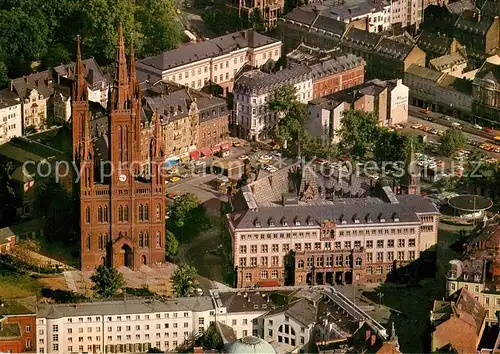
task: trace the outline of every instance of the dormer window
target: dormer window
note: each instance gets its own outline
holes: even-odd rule
[[[295,227],[296,226],[300,226],[301,224],[300,220],[299,220],[297,216],[294,220]]]
[[[360,222],[359,218],[357,214],[354,214],[353,219],[354,223],[356,224],[360,223]]]
[[[339,219],[341,224],[347,224],[347,220],[343,214],[342,214]]]
[[[372,223],[373,221],[372,216],[368,213],[366,216],[366,222],[368,223]]]
[[[275,226],[275,222],[273,218],[269,218],[268,222],[269,226],[275,227],[273,226]]]
[[[468,280],[468,274],[464,273],[463,275],[463,279],[466,280]]]
[[[309,215],[306,219],[307,224],[308,226],[312,226],[313,225],[313,221],[311,217]]]
[[[257,227],[261,227],[261,223],[259,219],[257,218],[255,218],[254,222],[254,226]]]
[[[287,221],[285,217],[284,216],[281,220],[281,224],[282,226],[286,226],[288,225]]]
[[[479,274],[475,274],[474,277],[474,281],[476,282],[480,282],[481,280],[481,275]]]
[[[381,212],[379,215],[379,221],[382,223],[386,221],[385,218]]]
[[[399,215],[396,213],[394,213],[393,216],[393,221],[395,222],[399,222],[400,220]]]

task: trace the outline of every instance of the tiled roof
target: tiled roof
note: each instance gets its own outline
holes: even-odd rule
[[[439,71],[453,67],[454,65],[466,63],[467,62],[467,58],[458,51],[457,52],[449,54],[439,57],[430,60],[429,64],[436,68]]]
[[[349,70],[353,68],[365,65],[365,61],[360,57],[353,54],[347,54],[310,66],[312,73],[313,79],[316,79]]]
[[[417,44],[424,50],[436,53],[440,55],[445,55],[450,49],[453,39],[445,36],[440,35],[430,31],[423,31],[419,36]]]
[[[472,81],[467,79],[463,79],[449,74],[445,74],[441,79],[438,84],[438,86],[448,88],[467,95],[472,95]]]
[[[140,63],[163,71],[180,66],[216,56],[227,54],[235,50],[245,48],[257,48],[268,44],[280,42],[279,40],[266,36],[252,30],[243,30],[212,39],[204,42],[189,44],[178,49],[166,51],[158,55],[138,61]]]
[[[411,74],[417,76],[433,81],[437,82],[444,74],[438,71],[437,71],[419,66],[415,64],[411,64],[406,70],[405,73]]]
[[[314,12],[311,11],[307,11],[300,8],[296,8],[284,16],[284,19],[304,24],[311,25],[314,21],[317,16]]]
[[[452,2],[451,2],[445,5],[445,6],[449,13],[457,15],[459,15],[465,10],[475,10],[476,8],[474,4],[471,0],[460,0]]]
[[[112,315],[135,314],[157,312],[190,311],[207,311],[213,309],[213,306],[211,297],[185,297],[163,300],[145,300],[109,301],[99,301],[90,303],[68,304],[40,304],[37,317],[42,318],[56,318],[80,316],[104,315]]]
[[[482,7],[481,8],[481,13],[484,14],[491,16],[496,16],[500,14],[500,1],[496,0],[491,1],[491,0],[484,2]]]
[[[344,36],[344,40],[348,42],[351,46],[357,47],[364,48],[364,50],[372,50],[378,44],[382,37],[377,34],[368,32],[354,27],[351,27]]]
[[[344,32],[346,28],[346,24],[340,21],[324,16],[318,16],[318,17],[314,23],[313,22],[313,27],[323,30],[327,32],[330,32],[339,37],[341,37]]]
[[[468,32],[472,34],[479,34],[484,35],[488,30],[491,26],[493,22],[493,18],[489,16],[483,15],[479,16],[478,12],[467,10],[465,10],[457,20],[454,25],[455,29],[458,29],[462,31]]]
[[[486,315],[486,311],[482,305],[473,297],[467,289],[463,288],[450,296],[449,301],[451,301],[454,306],[454,311],[458,316],[461,319],[469,324],[474,326],[477,335],[479,334]]]
[[[2,109],[10,107],[21,104],[21,102],[19,98],[16,94],[11,91],[7,89],[2,89],[4,90],[0,90],[0,109]]]
[[[18,299],[1,299],[0,302],[1,306],[0,307],[0,316],[12,316],[34,314],[36,313],[36,306],[37,300],[35,296],[31,297]]]
[[[35,89],[46,98],[52,95],[53,91],[52,78],[51,71],[49,70],[36,73],[30,75],[17,78],[11,80],[11,84],[12,90],[16,92],[20,96],[18,97],[24,98],[28,95],[30,90]]]
[[[5,339],[5,341],[15,339],[22,338],[21,333],[20,325],[17,323],[10,324],[4,323],[0,326],[0,342]]]
[[[106,78],[101,69],[97,63],[94,58],[84,59],[83,62],[84,73],[87,83],[90,85],[97,83],[104,82],[108,83]],[[75,64],[73,61],[72,63],[58,66],[53,69],[55,73],[61,77],[64,77],[73,80],[75,76]]]
[[[497,65],[488,61],[485,61],[484,63],[476,74],[475,78],[481,79],[486,81],[490,81],[497,84],[500,83],[500,65]]]
[[[311,69],[304,65],[296,65],[291,68],[278,71],[273,74],[265,73],[259,70],[255,70],[244,73],[235,81],[235,88],[240,89],[267,89],[272,90],[284,84],[292,84],[297,82],[304,81],[311,78]]]
[[[410,53],[414,49],[415,45],[410,45],[386,38],[383,38],[373,50],[383,56],[390,58],[395,58],[399,60],[404,60]]]

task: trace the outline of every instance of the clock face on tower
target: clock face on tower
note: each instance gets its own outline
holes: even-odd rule
[[[127,176],[125,174],[121,174],[119,177],[119,181],[121,182],[125,182],[127,180]]]

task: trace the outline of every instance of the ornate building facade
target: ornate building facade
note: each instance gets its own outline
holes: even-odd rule
[[[156,113],[153,118],[154,124],[153,132],[149,145],[150,153],[148,173],[139,175],[141,171],[141,91],[136,78],[135,60],[133,46],[130,51],[130,66],[128,67],[126,58],[123,31],[120,25],[118,36],[116,68],[110,96],[110,107],[108,131],[98,149],[99,154],[95,154],[96,139],[92,139],[90,129],[89,100],[80,51],[80,44],[78,40],[76,69],[72,103],[73,158],[80,168],[80,175],[78,180],[80,205],[81,270],[90,270],[101,264],[116,267],[125,266],[135,270],[144,264],[149,266],[165,260],[164,250],[165,214],[164,179],[161,168],[165,156],[162,139],[160,122]]]

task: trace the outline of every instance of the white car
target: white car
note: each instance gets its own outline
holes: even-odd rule
[[[474,124],[474,128],[475,128],[479,130],[483,130],[483,127],[477,124]]]
[[[242,155],[238,157],[238,159],[243,160],[250,158],[247,156],[249,155]]]

